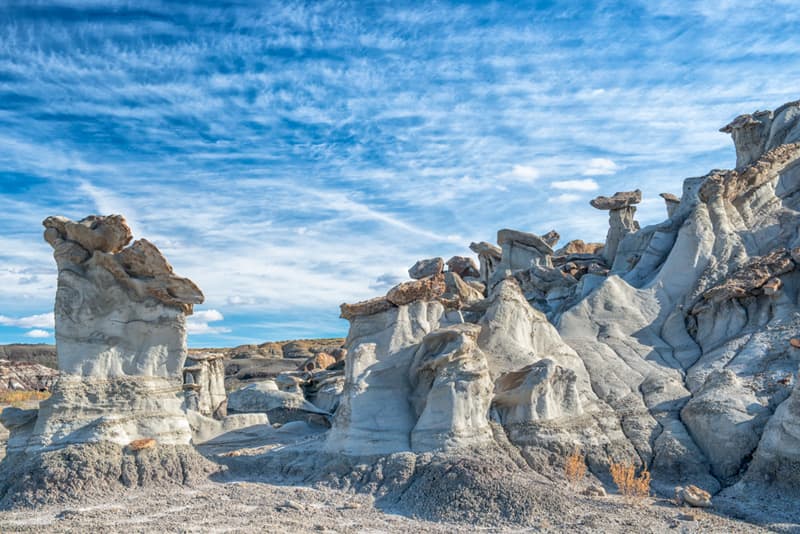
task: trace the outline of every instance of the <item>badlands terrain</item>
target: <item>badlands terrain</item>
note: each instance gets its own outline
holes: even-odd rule
[[[59,271],[55,303],[57,353],[46,347],[5,347],[0,365],[0,387],[13,402],[0,416],[8,434],[0,470],[0,530],[61,531],[370,531],[451,532],[455,530],[619,532],[744,532],[800,530],[800,233],[800,101],[741,116],[724,127],[736,146],[736,167],[686,179],[681,192],[663,192],[665,220],[642,229],[635,218],[642,191],[626,191],[593,199],[593,208],[609,212],[609,226],[605,243],[560,242],[556,229],[500,229],[495,243],[470,243],[473,255],[422,259],[409,269],[409,280],[370,300],[341,305],[340,315],[351,323],[348,338],[271,343],[226,349],[186,350],[186,316],[205,299],[198,285],[176,274],[156,246],[143,238],[135,240],[122,215],[89,216],[77,222],[54,215],[42,223]],[[21,394],[37,391],[45,400]]]

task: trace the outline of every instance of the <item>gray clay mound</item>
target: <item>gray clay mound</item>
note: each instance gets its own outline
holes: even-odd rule
[[[429,462],[418,462],[414,475],[407,486],[388,509],[421,519],[439,522],[464,522],[479,525],[494,526],[509,524],[520,526],[538,524],[541,515],[564,515],[568,513],[569,505],[559,492],[537,480],[533,473],[522,471],[517,464],[499,454],[486,457],[460,458],[435,457]],[[393,497],[387,495],[386,502]]]
[[[26,507],[57,503],[76,502],[107,495],[112,492],[139,487],[148,488],[161,485],[192,485],[206,480],[209,475],[220,470],[220,467],[205,459],[190,446],[159,446],[134,452],[109,442],[91,444],[71,445],[59,450],[44,452],[29,458],[3,462],[0,472],[0,510],[22,506]]]

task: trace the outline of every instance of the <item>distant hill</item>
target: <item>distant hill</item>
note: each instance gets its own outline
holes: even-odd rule
[[[321,351],[329,352],[343,345],[345,340],[341,338],[324,338],[322,339],[312,339],[277,341],[267,342],[260,344],[243,345],[231,348],[213,348],[189,349],[189,353],[208,352],[220,352],[226,355],[226,359],[239,360],[238,365],[232,367],[231,371],[237,370],[234,374],[244,368],[249,371],[255,368],[270,367],[269,363],[262,360],[280,360],[285,358],[296,361],[308,358]],[[9,360],[15,362],[25,362],[36,363],[57,370],[57,358],[55,345],[47,344],[9,344],[0,346],[0,360]],[[288,361],[285,367],[292,368],[297,364]]]
[[[57,369],[57,362],[56,349],[54,345],[44,344],[10,344],[8,345],[0,345],[0,359],[18,362],[28,362],[35,363],[49,367],[53,369]]]

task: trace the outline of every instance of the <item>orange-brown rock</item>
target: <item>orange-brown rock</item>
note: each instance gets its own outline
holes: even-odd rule
[[[156,447],[156,440],[151,438],[145,438],[132,441],[128,446],[130,450],[135,451],[152,448]]]
[[[596,255],[600,253],[604,243],[586,243],[578,238],[574,240],[570,241],[563,247],[556,252],[556,255],[561,256],[572,254],[592,254]]]
[[[434,276],[402,283],[397,285],[387,293],[386,298],[390,303],[399,306],[409,304],[416,301],[431,301],[436,299],[444,294],[446,289],[444,275],[440,274]]]
[[[382,312],[391,308],[395,305],[384,296],[382,296],[351,304],[344,303],[340,305],[340,317],[345,319],[350,320],[358,316],[367,316]]]
[[[307,360],[299,367],[299,370],[303,370],[309,372],[324,370],[338,362],[334,356],[333,356],[324,352],[320,352]]]
[[[753,295],[772,279],[795,269],[796,265],[791,258],[789,251],[785,248],[780,248],[766,255],[753,258],[721,283],[709,289],[703,293],[705,300],[718,303],[735,298],[740,298]],[[776,290],[781,286],[778,279],[777,283],[771,283]]]

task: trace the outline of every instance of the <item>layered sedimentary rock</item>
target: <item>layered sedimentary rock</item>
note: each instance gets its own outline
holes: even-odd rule
[[[186,392],[186,402],[187,408],[198,412],[206,416],[212,416],[218,420],[226,416],[227,397],[225,387],[225,370],[223,361],[224,355],[220,353],[205,352],[190,354],[183,369],[183,387]]]
[[[42,365],[28,362],[17,362],[0,359],[0,392],[8,390],[15,391],[49,391],[55,382],[59,374],[58,371]]]
[[[159,449],[152,460],[169,458],[191,470],[190,464],[202,465],[201,461],[190,461],[192,433],[184,409],[182,370],[186,356],[186,315],[204,298],[197,286],[187,279],[178,277],[155,246],[142,239],[126,247],[132,238],[131,232],[121,215],[105,217],[92,216],[75,223],[63,217],[50,217],[44,221],[46,239],[53,248],[58,270],[55,318],[58,362],[61,376],[52,389],[52,397],[42,402],[34,423],[18,428],[6,464],[12,461],[20,465],[50,461],[76,447],[88,450],[121,450],[141,440],[153,440]],[[18,488],[18,480],[11,483],[13,495]],[[0,493],[5,493],[9,487],[2,486]],[[174,472],[163,475],[168,479]]]

